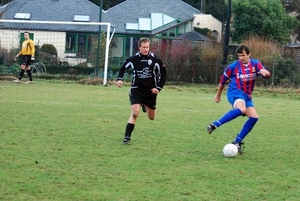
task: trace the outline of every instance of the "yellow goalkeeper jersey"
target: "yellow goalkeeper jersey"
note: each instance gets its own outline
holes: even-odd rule
[[[35,53],[35,49],[33,40],[29,39],[27,40],[25,40],[22,44],[22,48],[18,54],[19,55],[30,55],[34,56]]]

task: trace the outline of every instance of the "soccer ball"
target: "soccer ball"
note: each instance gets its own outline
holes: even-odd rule
[[[238,149],[236,145],[229,143],[231,144],[226,144],[223,149],[223,155],[226,157],[230,158],[235,157],[238,153]]]

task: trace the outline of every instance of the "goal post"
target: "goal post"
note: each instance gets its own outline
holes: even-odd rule
[[[17,20],[4,20],[0,19],[0,47],[7,49],[18,48],[21,43],[20,33],[27,31],[34,34],[32,39],[34,40],[35,44],[41,46],[45,44],[53,44],[57,50],[57,56],[60,60],[59,62],[70,64],[74,66],[85,62],[90,68],[97,66],[95,57],[99,56],[100,49],[99,51],[96,45],[100,42],[98,37],[99,31],[99,26],[105,26],[106,30],[105,45],[104,55],[103,82],[104,87],[107,83],[108,64],[109,52],[109,47],[115,31],[115,28],[110,23],[102,22],[87,22],[47,21]]]

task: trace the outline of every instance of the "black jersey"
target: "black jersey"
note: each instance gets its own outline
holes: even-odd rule
[[[160,59],[153,54],[154,53],[149,52],[146,56],[139,53],[131,57],[130,57],[124,62],[119,71],[117,80],[122,80],[123,77],[126,70],[130,68],[132,69],[132,88],[156,88],[160,91],[163,87],[165,83],[166,79],[166,70],[165,66]]]

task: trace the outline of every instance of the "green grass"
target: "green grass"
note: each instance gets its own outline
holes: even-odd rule
[[[145,114],[141,112],[132,137],[132,142],[130,146],[121,145],[125,128],[130,112],[128,97],[128,86],[122,88],[84,85],[62,82],[48,82],[39,80],[32,85],[18,84],[6,81],[0,81],[1,98],[0,103],[0,163],[0,200],[21,201],[25,200],[36,201],[57,200],[61,201],[76,200],[125,201],[141,200],[178,201],[248,200],[293,201],[299,200],[300,185],[299,187],[300,170],[299,151],[300,141],[298,125],[300,121],[299,99],[286,97],[274,97],[262,93],[265,89],[258,89],[254,101],[260,118],[256,126],[246,139],[245,153],[234,158],[225,158],[222,154],[223,146],[232,141],[246,119],[241,117],[223,126],[211,135],[206,134],[205,128],[209,122],[223,115],[230,107],[224,94],[221,102],[217,105],[213,100],[216,87],[202,86],[192,86],[186,87],[168,86],[158,95],[157,116],[154,121],[148,120]]]

